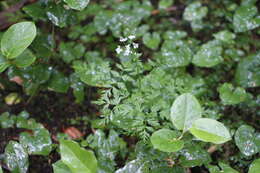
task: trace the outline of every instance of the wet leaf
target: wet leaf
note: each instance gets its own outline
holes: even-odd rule
[[[208,9],[207,7],[203,7],[201,3],[197,1],[197,2],[190,3],[185,9],[183,16],[185,20],[189,21],[200,20],[207,15]]]
[[[243,32],[257,28],[259,25],[260,27],[260,16],[257,16],[258,11],[256,7],[251,4],[252,5],[248,4],[250,5],[243,5],[238,8],[235,13],[233,19],[234,30],[237,32]]]
[[[34,23],[30,22],[21,22],[11,26],[4,34],[1,40],[1,50],[3,55],[5,56],[9,59],[11,59],[15,58],[23,52],[32,42],[36,36],[36,27]]]
[[[186,131],[190,128],[191,128],[193,122],[197,119],[201,117],[201,111],[202,113],[201,107],[197,99],[192,95],[188,93],[184,94],[183,94],[176,98],[171,108],[171,114],[170,114],[172,122],[177,129],[180,130]]]
[[[134,173],[132,172],[139,173],[146,173],[144,172],[145,168],[145,163],[141,162],[140,160],[136,159],[137,160],[133,160],[128,163],[122,168],[118,169],[115,173]]]
[[[52,165],[54,173],[71,173],[70,169],[69,171],[69,166],[68,168],[66,164],[65,164],[60,160],[58,161],[53,164]]]
[[[72,173],[96,173],[97,171],[97,161],[93,152],[80,147],[77,143],[73,141],[63,140],[61,141],[60,142],[60,147],[61,159],[63,163],[67,165],[70,169]]]
[[[87,7],[87,6],[89,2],[89,0],[64,0],[64,2],[66,2],[70,8],[77,10],[82,10]]]
[[[227,142],[227,141],[231,140],[231,137],[229,132],[227,128],[221,123],[215,120],[207,118],[201,118],[194,121],[191,128],[190,127],[190,132],[197,138],[202,141],[207,142],[213,142],[211,143],[219,144]]]
[[[182,154],[179,159],[181,166],[186,167],[191,167],[200,166],[204,164],[210,163],[211,162],[211,158],[207,152],[198,145],[194,144],[188,144],[188,146],[184,148],[184,149],[180,151]]]
[[[12,172],[27,173],[28,168],[29,164],[28,159],[28,155],[26,151],[23,147],[21,143],[20,145],[19,143],[14,141],[10,141],[6,147],[5,150],[5,162]]]
[[[33,134],[26,132],[21,133],[19,139],[20,143],[27,149],[29,154],[42,155],[46,156],[51,152],[52,148],[52,142],[48,130],[44,129],[45,128],[41,128],[33,131]]]
[[[247,173],[259,173],[260,171],[260,159],[255,159],[257,160],[254,160],[251,164],[249,168],[249,172]]]
[[[151,142],[153,145],[153,147],[159,150],[166,152],[174,152],[178,151],[182,149],[184,145],[184,143],[182,140],[178,140],[178,137],[181,135],[176,132],[168,129],[162,129],[153,133],[151,137]]]
[[[223,48],[217,43],[219,42],[214,41],[210,41],[210,42],[203,44],[198,51],[194,56],[192,61],[196,66],[203,67],[212,67],[222,62],[223,60],[222,56],[221,56]]]
[[[161,40],[160,35],[156,32],[152,32],[154,33],[148,33],[144,34],[143,38],[143,42],[145,46],[146,45],[148,48],[155,50],[157,49],[159,45]]]
[[[255,142],[255,135],[254,131],[256,131],[251,126],[245,125],[241,125],[237,130],[235,134],[235,142],[237,146],[242,153],[247,156],[250,156],[259,152],[258,147]]]
[[[48,87],[49,89],[54,91],[57,92],[63,93],[67,93],[67,92],[69,88],[69,79],[62,73],[58,71],[54,70],[49,81],[48,82]]]
[[[15,58],[13,62],[14,64],[15,65],[20,68],[24,68],[29,66],[35,62],[36,58],[34,54],[28,49],[27,49],[17,57]]]
[[[220,93],[220,97],[223,103],[227,105],[237,104],[242,102],[246,100],[247,95],[246,91],[242,88],[240,87],[234,88],[232,84],[227,83],[223,83],[218,89],[219,93]]]
[[[260,52],[256,53],[258,54],[248,56],[247,58],[241,60],[238,65],[236,70],[235,79],[236,83],[242,86],[247,88],[250,87],[255,87],[260,86]]]

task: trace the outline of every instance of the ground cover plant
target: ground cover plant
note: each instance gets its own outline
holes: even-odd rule
[[[0,173],[42,173],[200,173],[260,173],[260,26],[260,1],[250,0],[122,0],[2,0],[0,5]]]

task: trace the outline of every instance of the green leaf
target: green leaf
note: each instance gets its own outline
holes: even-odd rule
[[[183,94],[176,98],[171,108],[171,114],[170,114],[172,122],[177,129],[180,130],[186,131],[190,128],[191,128],[193,122],[197,119],[201,117],[201,113],[202,113],[201,107],[197,99],[192,95],[188,93],[184,94]]]
[[[10,65],[6,60],[0,52],[0,73],[4,72]]]
[[[68,168],[66,164],[65,164],[60,160],[58,161],[53,164],[52,165],[54,173],[73,173],[69,170],[69,166]]]
[[[64,2],[66,2],[70,8],[77,10],[81,10],[80,11],[87,7],[87,6],[89,2],[89,0],[64,0]]]
[[[135,173],[133,172],[138,173],[146,173],[144,172],[145,168],[145,165],[147,165],[140,160],[138,159],[135,160],[133,160],[128,163],[122,168],[118,169],[115,173]]]
[[[238,171],[237,171],[229,166],[229,165],[219,162],[221,163],[217,164],[220,166],[218,167],[219,166],[214,166],[210,165],[208,166],[209,168],[210,173],[238,173]],[[220,169],[221,167],[221,171]]]
[[[160,35],[156,32],[151,33],[153,34],[149,33],[144,34],[143,39],[143,43],[149,48],[155,50],[157,49],[159,45],[161,40]]]
[[[20,143],[27,149],[29,154],[41,155],[48,156],[52,149],[52,142],[50,136],[50,134],[47,129],[41,128],[33,131],[33,135],[29,134],[31,133],[25,132],[21,133],[19,139]]]
[[[250,156],[255,154],[260,151],[258,151],[258,147],[256,143],[255,142],[256,137],[254,132],[255,130],[251,126],[245,125],[241,125],[237,130],[235,134],[235,142],[237,146],[242,153],[247,156]]]
[[[28,155],[26,151],[23,147],[21,143],[20,145],[19,143],[14,141],[10,141],[6,147],[5,150],[5,162],[10,170],[13,172],[26,173],[28,169],[29,164],[28,159]]]
[[[223,83],[218,89],[220,96],[221,99],[224,104],[227,105],[237,104],[242,102],[246,100],[247,95],[246,91],[242,88],[240,87],[234,88],[232,84],[227,83]]]
[[[185,45],[185,43],[183,41],[175,40],[166,40],[163,44],[161,50],[160,55],[158,58],[159,63],[164,65],[168,67],[181,67],[189,65],[189,64],[191,61],[193,54],[193,53],[186,43]],[[168,39],[169,39],[178,33],[171,34],[169,33],[170,34]],[[178,37],[177,35],[176,40]]]
[[[222,62],[223,60],[222,55],[221,57],[222,52],[222,48],[219,44],[219,43],[213,40],[214,41],[210,41],[207,43],[202,45],[198,51],[194,56],[193,60],[192,61],[196,66],[203,67],[212,67]]]
[[[28,49],[27,49],[17,57],[15,58],[13,62],[14,64],[15,65],[20,68],[24,68],[29,66],[35,62],[36,58],[34,54]]]
[[[36,27],[34,23],[30,22],[21,22],[11,26],[4,34],[1,40],[1,48],[2,54],[8,58],[8,59],[12,59],[16,57],[22,53],[32,42],[36,36]]]
[[[170,5],[171,7],[174,2],[174,0],[160,0],[159,3],[159,9],[165,9],[170,7]]]
[[[215,34],[212,35],[216,38],[216,39],[225,43],[232,44],[234,43],[234,38],[235,40],[236,35],[229,31],[225,30],[219,32]]]
[[[67,93],[67,92],[69,88],[69,81],[67,77],[62,73],[58,71],[54,70],[48,83],[48,87],[49,89],[54,91],[57,92],[63,93]]]
[[[229,132],[227,128],[221,123],[215,120],[207,118],[200,118],[195,121],[190,129],[191,134],[192,134],[197,138],[202,141],[207,142],[211,142],[217,144],[221,144],[231,140],[231,137]]]
[[[96,173],[97,171],[97,161],[93,152],[80,147],[77,142],[66,140],[62,140],[60,143],[60,148],[61,158],[62,162],[66,164],[70,169],[72,172],[73,173]]]
[[[166,152],[174,152],[178,151],[182,149],[184,145],[184,142],[181,140],[176,139],[179,137],[177,132],[167,129],[162,129],[153,133],[151,137],[151,142],[156,149]]]
[[[243,5],[238,8],[235,13],[233,19],[234,30],[237,32],[243,32],[254,29],[260,26],[260,16],[256,16],[258,12],[257,7],[256,7],[251,4],[252,5]]]
[[[190,21],[200,20],[206,16],[208,11],[208,8],[206,7],[202,7],[202,4],[199,2],[192,2],[194,3],[190,3],[185,9],[183,16],[185,20]]]
[[[251,164],[249,168],[249,172],[247,173],[259,173],[260,171],[260,159],[255,159],[257,160],[254,160]]]
[[[256,53],[258,54],[248,56],[247,58],[241,60],[238,65],[236,70],[235,79],[235,80],[237,84],[247,88],[250,87],[256,87],[260,86],[260,52]]]
[[[185,143],[185,148],[180,151],[181,154],[179,160],[181,166],[184,167],[191,167],[200,166],[204,164],[207,164],[211,162],[211,158],[208,152],[204,149],[195,143],[189,142],[191,143]]]
[[[2,167],[0,165],[0,173],[3,173]]]

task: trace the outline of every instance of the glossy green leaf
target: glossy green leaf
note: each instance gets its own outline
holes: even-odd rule
[[[45,12],[45,8],[43,8],[44,6],[40,3],[33,3],[29,5],[25,5],[27,6],[23,7],[23,11],[35,20],[38,21],[36,20],[41,20],[46,21],[46,17],[47,17]]]
[[[0,52],[0,73],[4,72],[10,65],[7,61]]]
[[[242,59],[239,63],[237,67],[235,76],[235,80],[237,84],[247,88],[250,87],[256,87],[260,86],[260,65],[259,67],[260,61],[260,52],[256,53],[258,54],[248,56],[247,58]]]
[[[173,103],[172,107],[171,108],[171,114],[170,114],[172,122],[177,129],[179,130],[183,130],[184,132],[190,129],[191,127],[193,122],[197,119],[201,117],[201,113],[202,113],[201,107],[197,99],[192,95],[188,93],[184,94],[183,94],[176,98],[176,99]]]
[[[36,58],[35,55],[29,50],[27,49],[17,57],[15,58],[13,62],[14,64],[15,65],[20,68],[24,68],[29,66],[35,62]]]
[[[200,20],[207,15],[208,9],[207,7],[203,7],[201,3],[197,1],[197,2],[190,3],[185,9],[183,16],[185,20],[189,21]]]
[[[30,22],[21,22],[11,26],[4,34],[1,40],[1,50],[3,55],[5,56],[9,59],[11,59],[15,58],[23,52],[32,42],[36,36],[36,27],[34,23]]]
[[[68,91],[69,87],[69,81],[67,77],[62,73],[55,70],[54,70],[48,83],[48,87],[51,91],[52,90],[56,92],[65,93]]]
[[[89,2],[89,0],[64,0],[64,2],[66,2],[70,8],[77,10],[82,10],[87,7],[87,6]]]
[[[225,31],[221,31],[213,35],[216,39],[221,41],[225,43],[232,44],[234,43],[234,40],[236,36],[231,32],[227,30],[223,30]]]
[[[217,164],[220,166],[214,166],[210,165],[209,168],[210,173],[238,173],[238,171],[237,171],[229,166],[229,165],[222,163]]]
[[[220,97],[222,102],[227,105],[237,104],[242,102],[246,100],[247,95],[246,91],[242,88],[240,87],[234,88],[232,84],[227,83],[223,83],[218,89],[219,93],[220,93]]]
[[[250,156],[259,152],[258,147],[255,140],[256,139],[255,137],[254,128],[250,127],[252,126],[245,125],[241,125],[237,130],[235,134],[235,142],[237,146],[241,152],[242,153],[247,156]]]
[[[151,33],[153,34],[149,33],[144,34],[143,39],[143,43],[149,48],[155,50],[157,49],[159,45],[161,40],[160,35],[156,32]]]
[[[20,134],[19,140],[22,145],[26,148],[29,154],[42,155],[46,156],[51,152],[52,148],[52,142],[50,136],[50,134],[47,129],[41,128],[33,131],[33,135],[27,132],[24,132]]]
[[[258,13],[257,7],[256,7],[251,4],[249,5],[243,5],[238,8],[235,13],[233,19],[234,30],[237,32],[243,32],[257,28],[259,25],[260,27],[260,18],[257,13]]]
[[[3,173],[2,167],[0,165],[0,173]]]
[[[189,144],[185,144],[185,148],[180,151],[181,154],[179,160],[181,166],[184,167],[191,167],[200,166],[204,164],[206,165],[207,164],[211,162],[211,158],[208,152],[198,145],[194,143],[187,143]]]
[[[141,160],[137,159],[135,160],[133,160],[128,163],[122,168],[118,169],[115,173],[130,173],[134,172],[139,173],[146,173],[144,172],[145,170],[145,162],[144,164]]]
[[[190,132],[197,138],[202,141],[207,142],[213,142],[211,143],[219,144],[227,142],[227,141],[231,140],[231,136],[227,128],[221,123],[215,120],[207,118],[200,118],[193,122],[191,129],[190,127]]]
[[[5,150],[5,162],[10,170],[13,172],[26,173],[27,173],[29,165],[28,159],[28,155],[25,148],[20,144],[19,143],[14,141],[10,141],[6,147]]]
[[[66,164],[65,164],[60,160],[58,161],[53,164],[52,165],[54,173],[72,173],[69,168],[69,166],[68,168]]]
[[[159,150],[166,152],[174,152],[178,151],[182,149],[184,145],[184,143],[183,141],[178,139],[179,136],[177,132],[167,129],[162,129],[153,133],[151,137],[151,142],[153,145],[153,147]]]
[[[214,41],[210,41],[210,42],[203,44],[198,51],[194,56],[192,61],[196,66],[203,67],[212,67],[222,62],[223,60],[222,56],[221,56],[223,48],[217,43],[219,42]]]
[[[260,171],[260,159],[255,159],[257,160],[254,160],[251,164],[249,168],[249,172],[247,173],[259,173]]]
[[[61,141],[60,142],[60,147],[61,159],[63,163],[67,165],[70,169],[72,173],[96,173],[97,171],[97,161],[93,152],[80,147],[77,142],[67,140],[63,140]]]

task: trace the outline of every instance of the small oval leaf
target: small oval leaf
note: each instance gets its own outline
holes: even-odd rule
[[[192,128],[190,128],[190,132],[196,137],[200,140],[206,142],[211,142],[217,144],[225,143],[226,142],[230,140],[231,138],[230,134],[227,128],[221,123],[215,120],[207,118],[200,118],[193,123]]]
[[[36,36],[36,27],[34,23],[30,22],[21,22],[11,26],[4,34],[1,40],[1,48],[2,54],[8,58],[8,59],[12,59],[16,57],[22,53],[32,42]]]
[[[151,142],[156,149],[166,152],[174,152],[178,151],[182,149],[184,145],[184,142],[180,140],[176,139],[178,138],[178,134],[174,131],[167,129],[162,129],[153,133],[151,137]]]
[[[171,108],[171,118],[172,122],[177,129],[180,130],[186,131],[191,127],[193,122],[201,117],[201,111],[202,113],[201,107],[197,99],[192,95],[188,93],[187,93],[180,95],[174,102]]]

